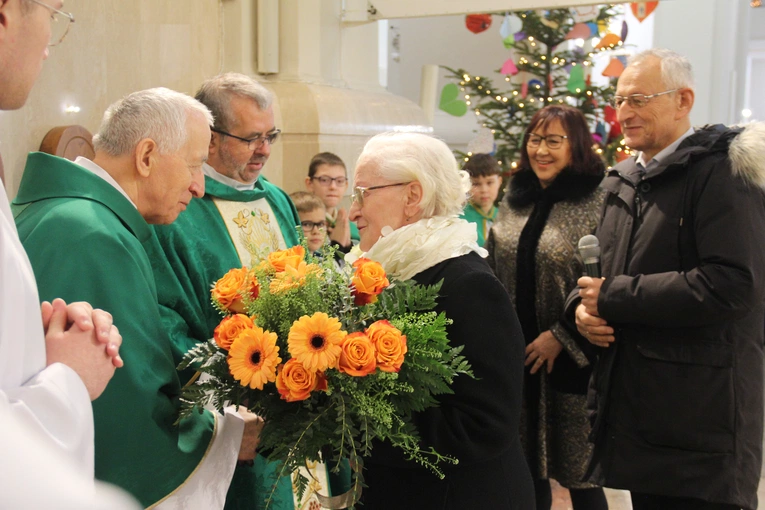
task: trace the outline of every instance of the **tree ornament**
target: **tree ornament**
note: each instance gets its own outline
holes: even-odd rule
[[[584,75],[584,70],[582,65],[578,65],[572,67],[567,86],[568,91],[574,94],[581,92],[586,86]]]
[[[475,154],[492,154],[495,150],[494,135],[489,128],[481,127],[478,131],[475,137],[468,143],[467,148],[468,152]]]
[[[587,24],[583,23],[576,23],[564,38],[568,40],[573,39],[587,39],[591,37],[591,28]]]
[[[655,10],[658,5],[659,1],[651,1],[647,2],[633,2],[629,5],[635,17],[640,23],[645,19]]]
[[[472,33],[477,34],[482,32],[486,30],[490,27],[492,22],[492,18],[490,14],[472,14],[466,16],[465,22],[466,26]]]
[[[460,91],[458,86],[453,83],[448,83],[442,90],[439,103],[439,109],[451,115],[459,117],[464,116],[467,112],[467,104],[459,98]]]
[[[626,40],[628,33],[628,26],[625,20],[624,22],[623,20],[622,25],[620,37],[622,41],[622,42],[626,42]]]
[[[616,46],[622,41],[616,34],[612,33],[607,33],[601,40],[595,48],[596,49],[611,48]]]
[[[500,27],[500,34],[503,40],[522,30],[522,21],[516,16],[508,13],[505,16],[501,26]]]
[[[594,6],[588,6],[573,8],[571,9],[574,22],[577,23],[583,23],[591,20],[597,18],[599,11],[599,7],[592,5]]]
[[[503,65],[500,72],[504,75],[516,75],[519,71],[512,58],[508,58]]]
[[[619,59],[614,57],[610,61],[606,68],[602,71],[602,75],[611,78],[617,78],[621,75],[625,68],[624,64]]]

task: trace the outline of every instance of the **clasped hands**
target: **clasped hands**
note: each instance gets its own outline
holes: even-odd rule
[[[605,348],[615,341],[614,330],[604,319],[599,316],[597,304],[601,287],[604,280],[599,278],[581,277],[577,282],[581,299],[581,303],[577,306],[575,314],[576,324],[578,331],[591,343],[596,346]]]
[[[41,312],[46,344],[46,366],[56,363],[61,363],[74,370],[83,382],[89,394],[91,400],[95,400],[103,391],[117,368],[122,367],[124,363],[119,354],[122,338],[110,313],[99,309],[93,309],[91,305],[85,302],[78,302],[67,304],[61,299],[55,299],[52,303],[46,302],[41,303]]]

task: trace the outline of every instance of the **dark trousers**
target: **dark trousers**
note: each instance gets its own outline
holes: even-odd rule
[[[694,498],[685,498],[655,495],[636,493],[632,492],[631,495],[633,510],[740,510],[740,506],[720,503],[714,503],[701,500]]]

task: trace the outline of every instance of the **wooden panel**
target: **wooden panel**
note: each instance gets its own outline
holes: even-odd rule
[[[51,129],[45,136],[40,146],[40,151],[68,159],[72,161],[79,156],[83,156],[89,159],[93,158],[95,154],[93,147],[91,133],[83,127],[78,125],[72,125],[70,126],[61,126]]]

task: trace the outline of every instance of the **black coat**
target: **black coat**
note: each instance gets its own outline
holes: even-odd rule
[[[457,457],[460,464],[445,468],[446,477],[443,481],[413,461],[405,461],[401,453],[385,443],[375,443],[371,458],[365,460],[364,482],[370,487],[363,489],[364,510],[387,509],[437,510],[448,509],[510,509],[527,510],[535,507],[530,475],[521,449],[518,432],[522,389],[524,343],[521,329],[507,293],[483,259],[474,252],[438,264],[412,277],[420,284],[434,284],[443,280],[437,311],[443,311],[454,322],[447,329],[451,345],[465,345],[463,353],[472,365],[476,379],[459,375],[452,386],[455,394],[439,396],[440,406],[418,414],[414,418],[425,447],[431,446],[440,453]]]
[[[761,188],[765,175],[762,152],[747,161],[739,157],[765,145],[765,126],[755,126],[746,135],[719,126],[696,131],[657,167],[641,178],[633,158],[615,167],[605,179],[606,205],[597,233],[602,249],[602,269],[605,279],[597,302],[600,315],[616,329],[616,343],[603,351],[593,373],[590,404],[594,411],[592,439],[596,445],[591,466],[593,480],[606,486],[652,494],[695,498],[753,509],[757,506],[756,492],[760,476],[763,424],[763,338],[765,319],[765,196]]]

